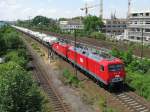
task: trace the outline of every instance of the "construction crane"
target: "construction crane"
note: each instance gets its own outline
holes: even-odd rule
[[[127,18],[129,19],[131,11],[131,1],[133,0],[128,0],[128,11]]]
[[[86,3],[84,8],[81,8],[82,11],[85,11],[85,15],[87,16],[89,11],[89,9],[96,7],[100,6],[99,5],[99,4],[91,6],[88,6],[87,3]]]
[[[82,12],[83,11],[85,10],[85,14],[87,17],[89,9],[92,8],[96,7],[100,7],[100,15],[99,15],[102,20],[103,18],[103,0],[100,0],[100,4],[97,4],[92,6],[88,6],[87,3],[86,3],[84,8],[81,8]]]
[[[100,0],[100,18],[103,19],[103,0]]]

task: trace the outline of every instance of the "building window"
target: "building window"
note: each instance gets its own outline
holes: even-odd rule
[[[140,16],[143,16],[143,13],[140,13]]]
[[[137,15],[139,14],[135,13],[131,15],[134,17],[139,16]]]
[[[146,16],[150,16],[150,13],[146,13]]]
[[[137,40],[141,40],[141,38],[139,37],[137,37]]]
[[[129,39],[134,39],[134,36],[130,36]]]
[[[134,24],[137,24],[137,21],[135,21]]]
[[[146,21],[145,24],[150,24],[150,21]]]
[[[150,29],[145,29],[145,32],[150,32]]]
[[[139,27],[138,29],[137,27],[137,31],[140,31]]]

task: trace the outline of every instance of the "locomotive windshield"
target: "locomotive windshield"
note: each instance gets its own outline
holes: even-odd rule
[[[122,64],[117,64],[113,65],[109,65],[109,71],[112,72],[118,71],[122,70],[123,66]]]

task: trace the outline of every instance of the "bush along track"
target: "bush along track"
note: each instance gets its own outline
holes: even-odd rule
[[[29,60],[26,54],[26,49],[22,41],[19,36],[19,32],[18,34],[15,30],[8,26],[6,26],[0,29],[0,57],[4,57],[6,63],[0,64],[0,108],[1,112],[47,112],[46,106],[46,100],[43,94],[32,79],[32,76],[30,72],[26,70],[26,66]]]

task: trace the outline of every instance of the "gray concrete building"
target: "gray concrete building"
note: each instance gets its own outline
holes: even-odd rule
[[[127,24],[127,20],[125,19],[112,18],[110,19],[105,19],[104,21],[105,27],[104,25],[104,30],[106,34],[113,35],[113,36],[120,35],[123,33],[124,33],[124,31],[126,28]]]
[[[147,11],[143,12],[134,12],[130,14],[129,19],[127,30],[125,30],[125,40],[127,40],[137,42],[141,42],[142,40],[146,43],[150,43],[150,11]]]

